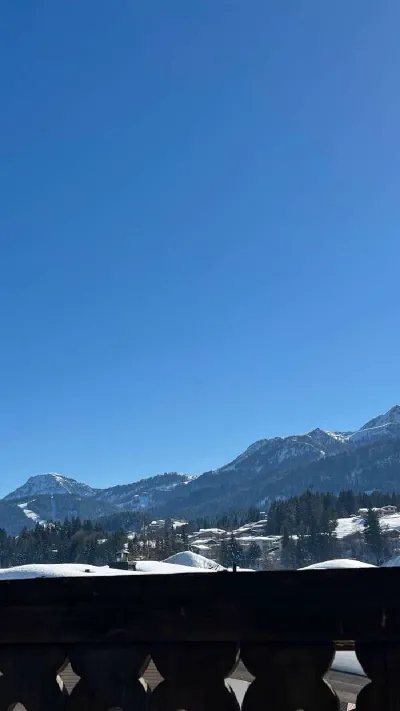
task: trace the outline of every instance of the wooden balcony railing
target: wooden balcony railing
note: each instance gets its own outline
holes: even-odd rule
[[[289,572],[199,574],[43,579],[0,582],[0,711],[22,704],[27,711],[72,711],[122,709],[129,711],[151,710],[232,711],[239,708],[237,697],[225,679],[234,678],[239,660],[242,678],[252,679],[242,702],[243,711],[339,709],[339,698],[325,678],[337,647],[353,648],[370,682],[358,693],[357,710],[400,709],[400,571],[393,569],[324,570]],[[67,664],[77,683],[64,685],[59,678]],[[162,683],[148,685],[142,678],[152,669]]]

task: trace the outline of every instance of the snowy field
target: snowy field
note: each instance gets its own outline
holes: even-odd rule
[[[336,532],[337,538],[341,539],[348,535],[364,531],[364,519],[359,516],[352,516],[354,517],[343,518],[339,518],[337,522]],[[383,530],[400,530],[400,512],[383,516],[379,519],[380,525]]]

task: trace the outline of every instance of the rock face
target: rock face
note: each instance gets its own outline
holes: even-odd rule
[[[207,472],[197,477],[176,473],[168,473],[125,485],[119,485],[104,489],[96,489],[59,474],[51,473],[31,477],[25,484],[6,496],[0,509],[0,527],[7,527],[3,520],[12,519],[13,530],[23,522],[33,526],[35,521],[74,515],[91,518],[116,512],[152,509],[158,516],[175,515],[191,516],[212,514],[253,505],[266,506],[271,499],[300,493],[310,487],[317,491],[339,491],[343,489],[394,491],[400,490],[400,406],[395,405],[386,414],[375,417],[355,432],[333,432],[317,428],[305,434],[258,440],[235,459],[221,468]]]

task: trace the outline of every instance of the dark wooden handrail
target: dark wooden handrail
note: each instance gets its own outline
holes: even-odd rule
[[[7,711],[17,702],[23,703],[27,711],[122,708],[127,711],[151,707],[155,711],[181,709],[192,711],[237,711],[237,700],[223,680],[232,675],[239,660],[246,675],[239,678],[253,680],[244,696],[243,711],[260,711],[270,706],[288,711],[338,708],[339,698],[324,680],[338,647],[353,648],[370,681],[358,694],[357,709],[400,708],[400,682],[397,667],[400,632],[400,572],[396,568],[294,571],[255,573],[206,573],[101,577],[53,578],[0,581],[0,711]],[[57,672],[67,665],[80,680],[70,695],[56,683]],[[150,661],[163,680],[151,694],[141,678]],[[343,688],[347,688],[341,672],[329,676]]]
[[[163,641],[234,641],[242,638],[251,641],[341,640],[358,639],[363,641],[396,640],[400,638],[400,570],[395,568],[367,569],[267,572],[253,573],[219,573],[98,577],[54,578],[0,581],[0,643],[38,642],[55,643],[124,641],[135,642],[156,639]]]

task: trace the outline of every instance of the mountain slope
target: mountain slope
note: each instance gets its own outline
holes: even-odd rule
[[[180,473],[172,472],[141,480],[127,485],[120,485],[97,491],[96,495],[98,500],[108,502],[122,509],[133,510],[138,510],[151,508],[162,504],[167,500],[180,488],[184,486],[189,482],[195,479],[195,477]]]
[[[385,414],[375,418],[355,432],[332,432],[316,429],[304,435],[260,440],[252,445],[228,465],[202,475],[182,489],[162,509],[162,515],[172,514],[192,516],[216,513],[233,508],[257,504],[263,506],[271,499],[299,493],[308,488],[325,491],[351,488],[359,490],[377,489],[391,491],[400,490],[400,407],[396,406]]]
[[[50,474],[33,476],[23,485],[0,500],[0,528],[4,528],[10,534],[16,535],[25,527],[31,528],[38,523],[75,517],[79,517],[83,520],[110,517],[114,517],[118,514],[123,516],[123,512],[138,512],[164,504],[178,487],[182,487],[194,478],[188,475],[173,473],[168,473],[125,485],[117,486],[106,489],[94,489],[73,479],[57,474]]]
[[[75,480],[56,473],[48,473],[30,477],[26,483],[7,495],[4,500],[15,500],[42,494],[72,494],[78,496],[92,496],[96,493],[90,486],[80,483]]]
[[[400,424],[400,405],[396,405],[383,415],[380,415],[367,422],[367,423],[360,428],[361,431],[364,430],[386,425],[389,424]]]
[[[232,461],[224,466],[196,477],[175,473],[164,474],[125,485],[119,485],[103,489],[96,489],[58,474],[49,474],[32,477],[25,484],[9,494],[2,503],[4,512],[14,518],[13,527],[23,516],[31,526],[36,516],[46,520],[68,516],[94,517],[123,511],[136,512],[151,508],[156,516],[177,515],[192,516],[218,513],[229,509],[257,505],[265,506],[274,498],[300,493],[306,489],[338,491],[342,489],[398,491],[400,487],[400,406],[394,406],[386,413],[372,419],[355,432],[333,432],[317,428],[305,434],[258,440]],[[5,505],[14,502],[20,505],[20,510],[11,512]],[[24,512],[32,511],[31,520]],[[0,509],[0,526],[2,521]]]
[[[62,521],[68,518],[78,517],[83,520],[88,519],[94,519],[114,513],[116,511],[116,507],[106,502],[99,501],[96,497],[82,496],[77,496],[73,494],[42,494],[31,498],[25,497],[23,501],[15,503],[24,511],[29,510],[35,515],[31,517],[35,522],[38,520],[46,521],[57,520]]]
[[[21,509],[15,503],[2,500],[0,500],[0,528],[5,530],[10,535],[18,535],[24,527],[30,529],[34,527],[35,522],[27,517]]]

